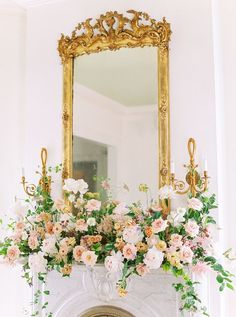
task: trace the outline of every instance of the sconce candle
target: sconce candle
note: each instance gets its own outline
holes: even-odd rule
[[[208,171],[208,162],[206,158],[204,161],[204,171]]]
[[[171,161],[171,173],[174,174],[175,172],[175,162],[173,161]]]

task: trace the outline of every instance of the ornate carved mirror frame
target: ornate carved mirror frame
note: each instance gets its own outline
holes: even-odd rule
[[[73,71],[74,59],[79,56],[86,54],[97,53],[106,50],[117,50],[123,48],[130,48],[150,46],[158,47],[158,131],[159,181],[160,187],[168,183],[170,172],[170,122],[169,89],[169,44],[171,31],[170,24],[166,22],[165,17],[161,22],[151,18],[146,13],[130,10],[124,15],[115,11],[103,14],[96,20],[89,18],[84,22],[78,24],[72,33],[70,37],[62,34],[58,44],[58,49],[63,65],[63,106],[64,146],[63,171],[63,180],[72,176],[72,156],[73,112]]]

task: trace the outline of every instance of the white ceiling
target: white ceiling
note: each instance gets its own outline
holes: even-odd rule
[[[85,55],[77,58],[75,64],[74,78],[76,82],[97,92],[126,106],[131,106],[152,105],[157,103],[157,48],[153,47],[146,47],[144,48],[121,49],[118,51],[105,51],[97,54]]]
[[[51,3],[54,3],[60,1],[65,1],[63,0],[0,0],[0,4],[2,1],[6,3],[6,2],[11,3],[13,2],[25,8],[37,6],[43,5]]]

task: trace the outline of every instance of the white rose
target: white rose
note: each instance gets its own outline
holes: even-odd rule
[[[30,255],[29,258],[28,263],[31,270],[35,273],[46,273],[47,260],[44,257],[43,253],[41,252],[37,253],[35,253]]]
[[[65,185],[64,183],[63,189],[68,192],[74,192],[72,193],[77,194],[78,192],[82,195],[86,193],[88,190],[88,184],[82,179],[77,180],[70,178],[69,178],[65,180]]]
[[[90,226],[95,226],[96,224],[96,219],[92,217],[90,218],[88,218],[87,221],[87,225]]]
[[[164,186],[159,189],[159,193],[158,193],[161,200],[165,199],[169,199],[174,198],[175,193],[172,186],[166,185]]]
[[[116,273],[117,272],[122,271],[124,265],[122,261],[123,261],[123,257],[121,252],[119,250],[117,253],[113,252],[111,256],[107,256],[105,259],[105,263],[104,263],[107,270],[110,272]]]
[[[145,256],[144,261],[143,261],[149,269],[156,269],[160,268],[160,267],[162,263],[164,258],[164,254],[158,250],[154,247],[150,249],[149,249]]]
[[[128,212],[129,214],[129,209],[127,208],[125,203],[120,203],[114,208],[113,212],[114,214],[122,216],[127,214]]]
[[[123,237],[124,241],[128,243],[135,244],[141,241],[143,241],[142,240],[144,236],[141,229],[138,225],[134,225],[136,226],[130,226],[125,228],[123,232]]]
[[[194,198],[188,199],[188,208],[195,209],[193,210],[201,211],[203,207],[203,203],[198,199],[193,197]]]
[[[188,221],[184,226],[186,232],[189,236],[194,237],[198,235],[199,231],[199,227],[197,223],[195,222],[197,221],[192,220],[188,220]]]
[[[51,236],[47,238],[43,241],[43,243],[41,249],[43,253],[50,255],[53,255],[57,253],[56,242],[56,238],[52,236]]]

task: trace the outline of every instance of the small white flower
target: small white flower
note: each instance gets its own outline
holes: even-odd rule
[[[70,194],[68,198],[68,199],[72,204],[75,200],[75,195],[74,194]]]
[[[24,230],[22,233],[21,239],[25,241],[26,239],[27,241],[28,235]]]
[[[90,226],[95,226],[96,224],[96,219],[92,217],[90,218],[88,218],[87,221],[87,225]]]
[[[168,215],[168,220],[174,225],[172,226],[178,227],[181,223],[185,222],[185,220],[184,216],[186,212],[186,209],[184,208],[178,207],[180,208],[176,208],[178,209],[176,210],[171,211],[169,217]]]

